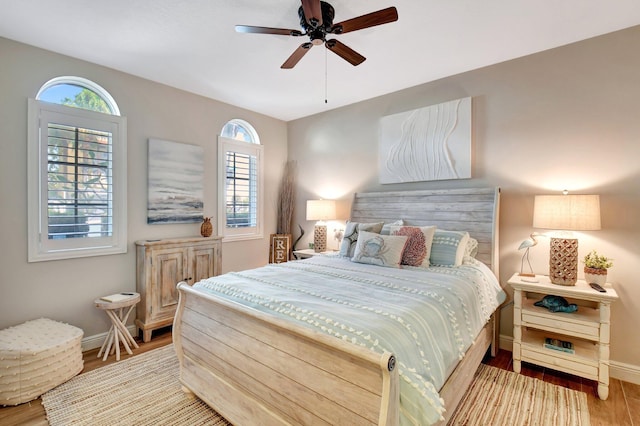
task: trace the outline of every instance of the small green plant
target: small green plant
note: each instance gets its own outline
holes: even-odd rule
[[[590,268],[599,269],[607,269],[613,266],[613,260],[603,255],[598,255],[595,249],[585,256],[583,261],[586,267]]]

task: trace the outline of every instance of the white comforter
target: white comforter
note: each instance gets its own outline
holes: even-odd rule
[[[426,425],[440,421],[445,408],[438,391],[497,307],[505,299],[505,295],[492,272],[484,265],[470,258],[460,267],[403,268],[398,269],[354,263],[349,260],[335,256],[319,256],[306,260],[266,266],[261,268],[209,278],[194,285],[204,291],[220,295],[281,317],[285,317],[326,333],[379,352],[389,351],[396,356],[400,380],[400,404],[401,424]]]

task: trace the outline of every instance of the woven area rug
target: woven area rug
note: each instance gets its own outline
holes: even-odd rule
[[[474,380],[461,401],[460,407],[451,419],[448,425],[533,425],[582,426],[590,424],[586,394],[512,372],[481,364],[475,375]]]
[[[222,417],[199,400],[184,393],[178,380],[179,368],[173,346],[169,345],[80,375],[44,394],[42,400],[50,426],[85,425],[97,426],[130,425],[142,426],[169,425],[230,425]],[[485,365],[481,365],[471,386],[465,395],[459,409],[448,424],[452,425],[589,425],[586,394],[557,386],[524,376]]]
[[[98,426],[129,425],[144,426],[167,425],[184,426],[207,425],[230,425],[227,421],[201,401],[184,393],[179,382],[179,365],[172,345],[168,345],[80,375],[42,395],[42,401],[50,426],[87,425]]]

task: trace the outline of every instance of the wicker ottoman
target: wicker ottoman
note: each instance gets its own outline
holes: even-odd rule
[[[15,405],[33,400],[49,390],[67,381],[79,373],[83,368],[81,345],[83,330],[79,328],[44,318],[23,323],[0,331],[0,405]]]

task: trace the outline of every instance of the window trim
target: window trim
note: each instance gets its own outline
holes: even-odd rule
[[[263,146],[257,143],[251,142],[241,141],[220,136],[218,136],[218,217],[217,224],[219,233],[223,238],[223,242],[257,239],[263,238],[264,220],[263,198],[264,190],[264,163]],[[226,152],[230,151],[237,152],[243,154],[256,156],[258,171],[257,177],[258,181],[257,190],[258,191],[256,204],[257,212],[256,219],[257,223],[256,227],[227,228],[226,223]]]
[[[28,150],[27,154],[28,230],[28,262],[34,262],[76,258],[123,253],[127,253],[127,167],[126,118],[118,116],[31,99],[28,99]],[[76,241],[59,240],[51,241],[40,236],[46,235],[48,223],[47,218],[48,201],[46,190],[47,169],[46,144],[43,145],[42,139],[48,137],[41,130],[43,116],[62,115],[70,120],[64,124],[88,121],[97,121],[103,123],[113,131],[112,151],[113,217],[113,233],[111,237],[104,238],[72,239]]]

